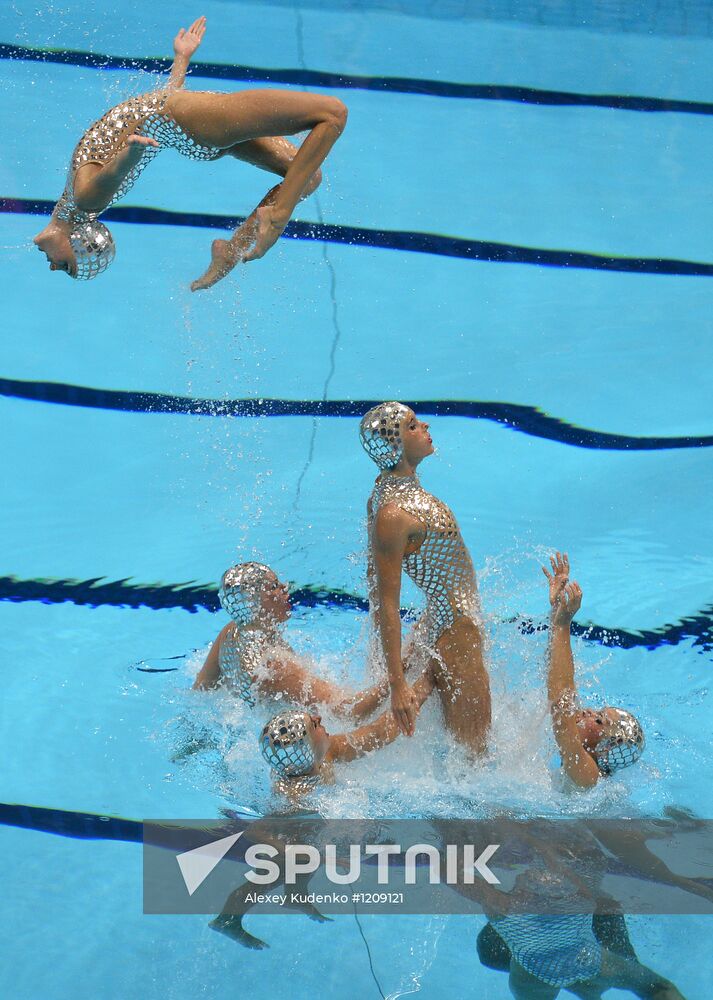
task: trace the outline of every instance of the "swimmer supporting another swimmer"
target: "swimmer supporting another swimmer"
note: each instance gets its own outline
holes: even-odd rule
[[[385,711],[372,722],[346,733],[330,735],[322,724],[321,716],[295,709],[275,716],[263,729],[260,739],[260,750],[278,780],[278,790],[290,797],[297,796],[316,784],[333,780],[333,764],[351,762],[394,741],[401,732],[391,710]],[[417,712],[434,688],[433,668],[429,665],[412,687]]]
[[[96,217],[127,194],[143,170],[161,148],[172,148],[192,159],[210,162],[228,155],[283,177],[284,181],[273,187],[229,240],[217,239],[212,244],[212,261],[203,275],[191,284],[192,291],[208,288],[227,275],[239,261],[248,262],[262,257],[282,234],[299,200],[313,192],[321,181],[320,167],[346,125],[347,109],[339,99],[322,95],[271,89],[232,93],[190,92],[182,89],[190,59],[200,45],[206,29],[206,18],[201,16],[187,30],[181,29],[174,41],[174,60],[166,85],[115,106],[89,127],[72,154],[65,190],[54,209],[49,223],[33,240],[46,256],[52,271],[63,271],[75,279],[92,279],[105,270],[115,257],[115,245],[109,229]],[[298,149],[284,137],[308,130],[309,134]]]
[[[209,689],[224,685],[234,691],[252,708],[260,698],[284,698],[307,707],[319,705],[328,707],[338,715],[359,721],[366,718],[375,711],[388,695],[388,685],[383,681],[361,692],[352,692],[312,674],[299,660],[282,633],[282,627],[292,614],[288,587],[268,566],[253,561],[233,566],[223,574],[219,591],[220,604],[232,619],[218,634],[194,683],[194,689]]]
[[[429,649],[435,684],[439,694],[446,725],[455,738],[476,756],[485,753],[491,719],[490,682],[483,658],[483,640],[478,592],[472,560],[454,516],[446,504],[422,488],[416,471],[420,463],[435,451],[427,422],[420,421],[410,408],[398,402],[385,402],[371,409],[361,420],[360,437],[364,449],[381,470],[367,505],[369,545],[368,569],[370,602],[382,646],[391,693],[391,706],[400,729],[405,735],[413,734],[418,700],[404,677],[400,609],[401,575],[405,572],[426,597],[426,609],[414,628],[417,643]]]

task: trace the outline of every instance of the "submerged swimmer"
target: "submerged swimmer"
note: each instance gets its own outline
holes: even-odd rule
[[[291,608],[288,588],[269,567],[254,561],[232,566],[222,577],[219,595],[222,606],[232,619],[217,636],[193,685],[194,689],[206,689],[227,685],[252,707],[259,697],[272,698],[281,697],[306,706],[320,705],[329,707],[338,715],[360,720],[370,716],[388,695],[388,686],[384,681],[360,693],[354,693],[313,675],[299,661],[282,634],[282,626],[290,618]]]
[[[182,89],[190,59],[200,45],[206,28],[206,18],[201,16],[187,30],[181,29],[173,42],[175,57],[166,86],[116,105],[87,130],[72,154],[65,190],[54,209],[49,223],[33,240],[46,255],[52,270],[62,271],[77,279],[93,279],[110,265],[115,255],[114,241],[106,225],[96,221],[98,215],[125,196],[160,148],[173,148],[189,158],[208,162],[229,155],[285,178],[271,190],[229,240],[216,239],[212,245],[212,261],[205,273],[190,285],[193,291],[210,287],[230,272],[239,261],[251,261],[263,256],[282,234],[299,200],[313,192],[321,181],[320,167],[346,125],[347,109],[337,98],[294,91],[255,90],[233,93],[189,92]],[[309,135],[298,149],[283,136],[309,131]]]
[[[639,759],[645,747],[645,738],[640,722],[628,711],[610,706],[599,709],[581,708],[574,676],[574,663],[571,646],[571,622],[581,606],[582,590],[576,582],[569,582],[569,562],[567,554],[557,553],[550,558],[551,572],[541,567],[548,580],[551,609],[547,688],[554,734],[561,755],[563,769],[573,783],[582,788],[593,787],[601,778],[633,764]]]
[[[400,732],[392,710],[387,710],[372,722],[350,732],[330,735],[322,724],[321,716],[296,709],[280,714],[271,719],[263,729],[260,739],[261,752],[278,780],[278,789],[289,796],[300,794],[319,782],[332,782],[334,764],[351,762],[394,741]],[[434,672],[430,664],[411,688],[417,713],[434,688]]]
[[[369,539],[368,566],[370,601],[382,645],[391,692],[391,706],[402,733],[413,734],[417,704],[415,696],[404,677],[400,611],[401,576],[404,571],[426,596],[426,609],[415,629],[431,653],[435,684],[439,692],[446,725],[456,739],[477,755],[485,752],[491,719],[490,681],[483,660],[483,639],[476,579],[472,561],[452,512],[444,503],[424,490],[417,477],[417,466],[435,450],[426,423],[419,420],[411,409],[398,402],[385,402],[370,410],[361,420],[360,437],[364,449],[381,470],[366,508]]]

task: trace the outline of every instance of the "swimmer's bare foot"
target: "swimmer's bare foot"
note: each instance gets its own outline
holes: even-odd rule
[[[239,259],[239,254],[231,241],[220,239],[215,239],[212,244],[212,257],[211,264],[201,277],[191,283],[191,291],[203,290],[211,287],[227,275],[235,266]]]
[[[278,239],[284,230],[290,218],[276,212],[273,206],[266,205],[256,209],[255,214],[257,221],[257,229],[252,250],[243,257],[243,262],[249,262],[263,257]]]
[[[243,946],[255,950],[261,950],[270,947],[267,943],[247,932],[242,926],[242,917],[237,915],[225,915],[221,914],[209,923],[210,928],[229,937]]]

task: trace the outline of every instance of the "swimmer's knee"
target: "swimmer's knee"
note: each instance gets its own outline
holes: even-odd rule
[[[348,110],[345,104],[340,99],[330,97],[326,98],[325,115],[324,120],[339,133],[343,132],[348,118]]]

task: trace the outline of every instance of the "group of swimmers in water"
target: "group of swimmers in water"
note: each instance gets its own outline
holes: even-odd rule
[[[352,692],[309,672],[281,634],[291,610],[288,588],[268,566],[254,562],[238,563],[222,576],[219,599],[231,618],[212,645],[193,687],[201,689],[229,686],[251,707],[277,697],[289,705],[263,727],[259,746],[282,792],[297,801],[317,783],[333,780],[334,768],[414,733],[420,708],[435,690],[440,702],[445,729],[473,762],[487,754],[491,716],[491,698],[479,597],[473,563],[450,507],[421,486],[417,468],[434,450],[428,425],[403,403],[386,401],[368,411],[360,423],[361,444],[380,470],[367,505],[369,602],[382,666],[382,680],[363,691]],[[106,270],[116,256],[113,236],[97,216],[126,195],[150,161],[165,147],[194,159],[207,162],[230,156],[282,177],[228,240],[214,240],[209,266],[190,288],[205,289],[222,279],[238,264],[260,259],[281,236],[298,202],[318,188],[323,162],[345,127],[348,110],[338,98],[294,91],[258,89],[234,93],[188,92],[183,87],[189,63],[205,35],[206,19],[202,16],[174,39],[174,61],[165,85],[113,107],[87,129],[72,154],[66,185],[48,223],[33,240],[54,271],[63,271],[74,279],[91,280]],[[640,759],[645,743],[641,724],[630,712],[618,707],[585,708],[579,702],[571,644],[571,624],[582,603],[582,589],[571,577],[568,556],[557,551],[543,569],[548,584],[550,608],[547,683],[552,728],[565,775],[582,790]],[[513,996],[553,998],[562,985],[580,996],[600,996],[605,982],[580,966],[571,974],[546,975],[527,965],[516,939],[519,933],[536,934],[519,920],[509,937],[501,923],[496,940],[483,943],[491,967],[510,967]],[[407,639],[402,636],[400,601],[403,572],[425,596],[425,608]],[[637,995],[673,999],[681,996],[670,982],[654,975]],[[327,733],[319,713],[325,708],[353,726],[338,734]],[[299,148],[285,137],[308,132]],[[618,950],[623,955],[630,946],[627,937]]]
[[[267,722],[260,739],[263,756],[277,776],[281,790],[293,797],[315,783],[332,779],[334,764],[350,762],[393,741],[400,734],[412,736],[420,708],[434,690],[438,693],[446,730],[474,761],[487,752],[491,713],[490,681],[485,663],[482,619],[473,563],[451,508],[420,485],[417,469],[434,450],[428,424],[400,402],[385,402],[371,409],[360,422],[360,442],[380,470],[367,505],[369,598],[385,674],[382,681],[359,693],[349,692],[309,672],[282,638],[281,628],[291,611],[288,588],[269,567],[252,561],[231,567],[222,577],[219,600],[233,620],[220,631],[194,684],[198,690],[227,684],[253,707],[262,699],[279,697],[293,705]],[[569,626],[581,605],[582,589],[571,579],[568,555],[557,552],[543,570],[549,586],[550,622],[547,687],[553,730],[566,775],[579,788],[593,787],[602,777],[635,763],[646,745],[641,725],[630,712],[609,705],[598,709],[580,707],[576,684]],[[425,596],[427,605],[404,643],[399,599],[404,571]],[[336,736],[325,731],[319,711],[325,709],[360,725]],[[390,705],[371,721],[367,721],[390,697]]]

